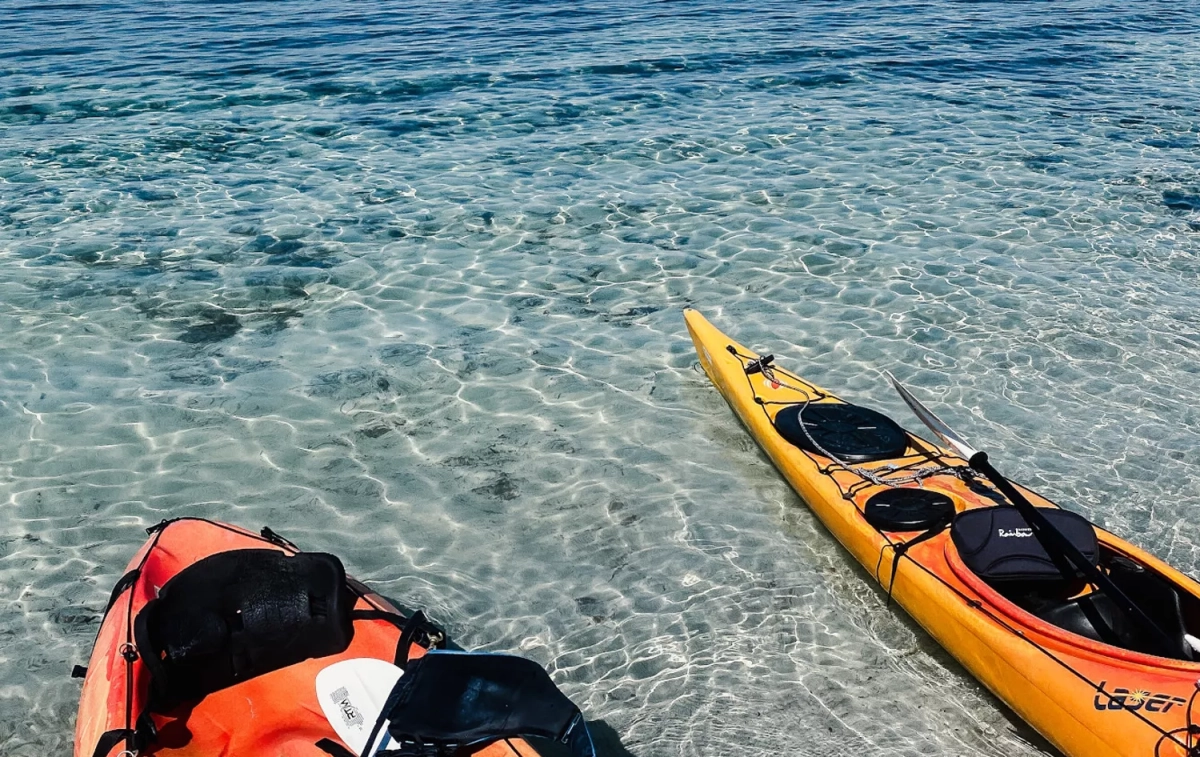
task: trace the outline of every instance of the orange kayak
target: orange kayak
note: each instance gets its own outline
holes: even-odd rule
[[[445,646],[445,635],[418,612],[406,615],[387,600],[345,574],[340,562],[331,555],[302,552],[267,528],[260,534],[217,522],[185,517],[155,525],[114,589],[87,668],[75,671],[84,678],[74,743],[74,757],[102,757],[159,754],[172,757],[268,756],[273,757],[348,757],[385,741],[365,739],[375,717],[353,702],[355,680],[332,683],[332,698],[319,696],[323,678],[345,670],[395,671],[382,696],[401,677],[412,680],[415,669],[438,658],[455,672],[456,658],[485,658],[488,665],[507,656],[429,651]],[[533,757],[538,753],[520,737],[504,737],[461,749],[459,753],[496,757]],[[235,594],[242,603],[224,624],[201,611],[206,605],[228,607]],[[361,743],[348,743],[342,736],[349,725],[360,730]]]
[[[1120,590],[1136,601],[1169,644],[1158,643],[1103,591],[1053,562],[1004,495],[960,456],[905,431],[885,415],[851,404],[775,365],[771,356],[761,356],[727,337],[695,311],[688,310],[685,321],[704,371],[775,466],[839,541],[881,583],[882,590],[1009,707],[1069,757],[1194,757],[1200,753],[1200,706],[1195,706],[1200,685],[1200,584],[1155,557],[1023,487],[1016,488]]]

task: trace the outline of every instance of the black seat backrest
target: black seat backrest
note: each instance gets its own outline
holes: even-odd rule
[[[162,587],[157,598],[147,603],[134,622],[137,647],[152,677],[150,711],[165,712],[184,702],[193,701],[244,680],[312,658],[339,653],[348,647],[353,636],[351,613],[356,598],[347,585],[344,567],[335,556],[319,553],[286,554],[272,549],[245,549],[219,553],[202,559],[177,574]]]
[[[961,558],[969,569],[990,585],[1029,584],[1078,579],[1081,575],[1076,569],[1071,576],[1064,576],[1044,549],[1019,511],[1011,506],[1004,505],[963,511],[956,516],[951,526],[951,538]],[[1040,512],[1054,526],[1094,565],[1098,564],[1099,548],[1094,527],[1081,516],[1064,510],[1041,507]]]

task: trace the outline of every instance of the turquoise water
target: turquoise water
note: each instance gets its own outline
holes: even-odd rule
[[[880,376],[891,368],[1010,473],[1195,575],[1200,373],[1200,65],[1196,3],[898,3],[415,4],[302,2],[0,3],[0,713],[0,749],[9,755],[67,754],[79,689],[69,666],[85,662],[104,600],[149,523],[192,514],[274,529],[306,548],[337,552],[354,574],[445,624],[464,646],[523,653],[548,666],[564,690],[636,755],[1039,755],[1045,747],[881,596],[771,469],[695,365],[680,310],[695,306],[732,335],[852,399],[909,419]]]

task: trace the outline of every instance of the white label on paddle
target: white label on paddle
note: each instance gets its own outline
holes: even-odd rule
[[[401,669],[386,661],[373,658],[358,658],[337,662],[321,670],[316,677],[317,698],[326,717],[338,737],[357,755],[373,754],[389,741],[386,721],[371,751],[365,750],[366,742],[389,694],[402,674]]]

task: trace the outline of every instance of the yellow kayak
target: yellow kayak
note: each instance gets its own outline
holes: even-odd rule
[[[1038,544],[1042,540],[1004,493],[960,455],[910,434],[885,415],[848,402],[774,365],[773,357],[759,355],[727,337],[696,311],[687,310],[686,324],[705,372],[774,465],[847,550],[876,578],[887,593],[985,686],[1069,757],[1197,757],[1200,753],[1200,702],[1195,708],[1200,677],[1200,584],[1162,561],[1021,486],[1015,496],[1038,508],[1029,518],[1045,519],[1100,575],[1095,582]],[[1139,617],[1113,598],[1123,595],[1135,602]]]

